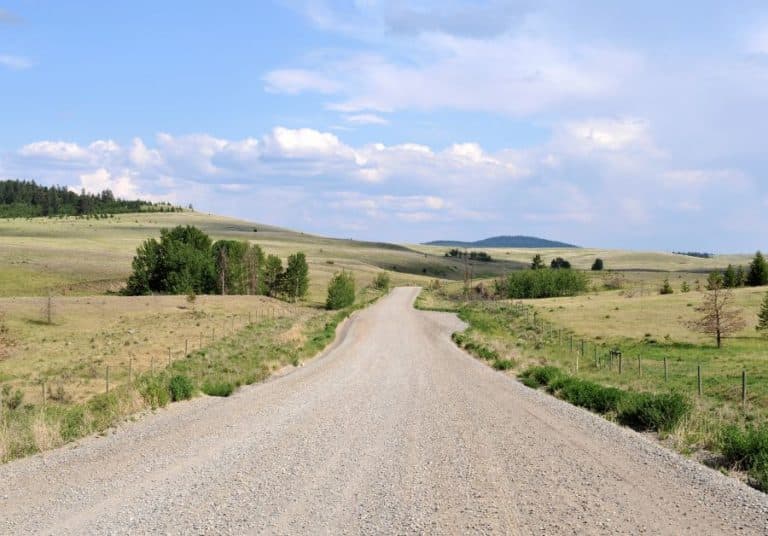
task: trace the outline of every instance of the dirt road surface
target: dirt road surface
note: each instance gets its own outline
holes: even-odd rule
[[[130,534],[412,534],[768,534],[768,498],[740,483],[661,448],[637,434],[523,386],[456,349],[449,334],[463,327],[453,314],[419,312],[410,307],[419,289],[400,288],[350,321],[334,349],[291,374],[243,389],[228,399],[202,398],[179,404],[123,426],[107,437],[86,439],[74,445],[0,467],[0,533]]]

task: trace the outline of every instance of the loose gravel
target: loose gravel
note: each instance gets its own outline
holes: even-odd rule
[[[228,399],[202,398],[178,404],[118,428],[106,437],[86,439],[63,449],[0,466],[0,534],[54,533],[59,534],[391,534],[395,533],[464,534],[768,534],[768,497],[712,470],[668,451],[637,434],[525,386],[477,361],[455,347],[448,336],[463,325],[452,314],[419,312],[410,307],[419,289],[400,288],[350,321],[339,343],[325,355],[287,375],[243,389]]]

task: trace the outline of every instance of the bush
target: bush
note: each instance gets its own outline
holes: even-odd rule
[[[207,382],[203,385],[202,390],[206,395],[210,396],[223,397],[227,397],[231,395],[234,391],[234,387],[232,383],[226,382]]]
[[[511,272],[503,282],[497,284],[497,289],[511,299],[529,299],[555,297],[573,296],[587,290],[588,283],[586,275],[579,271],[563,269],[538,269],[536,270],[526,270]]]
[[[139,381],[138,389],[142,397],[150,406],[153,409],[166,406],[170,401],[170,393],[167,385],[161,376],[143,376]]]
[[[2,402],[0,408],[3,406],[10,410],[15,410],[21,407],[24,395],[21,390],[17,389],[13,392],[11,392],[11,387],[5,384],[0,392],[0,402]]]
[[[669,295],[674,293],[674,291],[670,284],[668,279],[665,279],[661,288],[660,289],[660,294],[663,295]]]
[[[728,425],[721,431],[719,439],[719,446],[725,462],[735,468],[748,471],[750,477],[754,486],[762,491],[768,491],[768,424],[759,427],[749,426],[744,428],[734,425]]]
[[[678,393],[659,394],[645,393],[627,393],[618,404],[617,413],[618,421],[637,430],[648,430],[668,432],[675,428],[691,411],[691,404],[684,396]]]
[[[560,391],[562,397],[573,404],[600,413],[605,413],[616,410],[625,393],[625,392],[619,389],[611,387],[605,387],[589,381],[572,378],[571,380],[563,385]]]
[[[375,289],[383,291],[388,291],[390,287],[390,279],[389,275],[385,272],[380,272],[374,279],[372,284]]]
[[[177,401],[190,399],[194,391],[194,387],[190,379],[186,376],[180,374],[171,378],[168,384],[168,389],[172,401]]]
[[[345,308],[353,304],[355,300],[355,284],[354,277],[350,272],[343,271],[334,275],[329,284],[328,289],[328,294],[326,304],[326,308],[330,310],[336,310]]]
[[[548,385],[556,378],[562,377],[564,376],[561,370],[553,366],[541,366],[537,367],[531,367],[522,373],[521,377],[525,379],[529,379],[538,386],[544,386]]]
[[[495,370],[505,371],[511,369],[515,366],[515,361],[508,359],[497,359],[493,362],[493,366]]]
[[[591,268],[592,271],[602,271],[604,268],[604,261],[600,258],[596,258]]]
[[[65,443],[84,436],[87,432],[85,418],[85,408],[82,406],[76,406],[66,411],[66,412],[63,416],[60,427],[60,434]]]

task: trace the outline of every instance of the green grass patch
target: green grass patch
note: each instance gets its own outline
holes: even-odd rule
[[[228,397],[235,391],[235,387],[231,382],[217,381],[209,381],[204,383],[201,389],[203,393],[209,396],[222,397]]]

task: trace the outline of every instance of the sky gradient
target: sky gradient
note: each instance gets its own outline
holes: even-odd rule
[[[271,2],[133,2],[129,3],[20,1],[0,4],[0,178],[20,178],[96,191],[109,188],[119,195],[194,204],[196,209],[333,236],[404,242],[450,239],[472,240],[500,234],[536,235],[587,246],[635,249],[746,252],[768,248],[768,11],[765,2],[636,2],[543,0],[475,1],[284,0]]]

